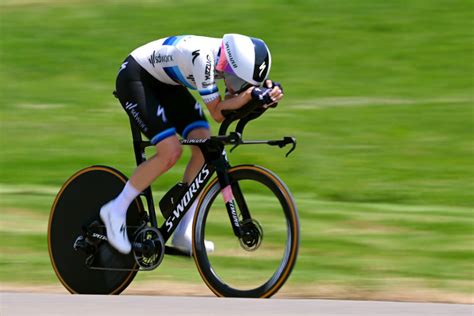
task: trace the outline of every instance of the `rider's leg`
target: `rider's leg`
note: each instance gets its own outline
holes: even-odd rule
[[[172,242],[173,246],[191,254],[192,250],[192,224],[198,201],[198,197],[178,225],[175,231]],[[183,179],[183,182],[190,183],[192,182],[204,164],[204,158],[200,149],[196,146],[190,146],[192,151],[191,158],[186,168]],[[206,128],[199,128],[191,131],[187,136],[188,139],[196,139],[209,138],[211,135],[210,130]],[[213,243],[209,241],[205,241],[206,248],[208,251],[212,251],[214,247]]]
[[[101,208],[100,215],[106,226],[106,230],[109,243],[122,253],[126,254],[131,251],[131,245],[126,233],[126,213],[129,206],[132,201],[157,178],[172,167],[177,161],[181,155],[182,151],[182,147],[176,135],[174,134],[162,140],[156,146],[157,153],[146,161],[138,166],[123,190],[118,197],[105,205]]]
[[[182,146],[179,141],[178,137],[174,134],[158,143],[155,147],[157,153],[143,163],[139,165],[130,179],[130,182],[137,190],[142,191],[152,184],[156,178],[167,171],[176,164],[182,153]]]
[[[200,149],[196,146],[189,146],[191,149],[191,158],[186,168],[183,179],[183,182],[190,183],[192,182],[202,167],[204,163],[204,158]],[[206,128],[193,129],[187,136],[187,139],[201,139],[210,138],[211,134],[210,130]]]
[[[190,130],[206,122],[201,109],[194,98],[184,86],[170,85],[162,83],[152,76],[136,62],[133,57],[129,55],[122,65],[117,76],[116,87],[117,95],[123,108],[141,131],[156,146],[157,154],[138,166],[118,198],[103,207],[105,216],[101,214],[107,227],[107,234],[112,235],[111,244],[120,251],[125,253],[129,252],[131,247],[125,232],[125,220],[128,207],[138,194],[150,185],[154,180],[173,166],[181,155],[182,149],[176,134],[184,132],[186,127]]]

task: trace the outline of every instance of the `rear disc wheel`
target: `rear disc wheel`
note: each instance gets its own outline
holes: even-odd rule
[[[106,241],[89,237],[81,239],[81,236],[85,237],[86,230],[105,235],[105,228],[99,218],[99,213],[101,206],[116,197],[122,190],[128,179],[119,171],[105,166],[93,166],[84,169],[73,175],[62,187],[55,200],[51,210],[48,231],[48,243],[50,259],[54,270],[60,281],[69,292],[80,294],[118,294],[124,290],[134,278],[139,268],[132,254],[124,255],[118,252]],[[132,240],[132,233],[143,222],[144,210],[141,200],[137,198],[130,206],[127,213],[127,228],[130,240]],[[76,250],[84,247],[89,254]],[[84,242],[87,240],[93,240],[92,244]]]

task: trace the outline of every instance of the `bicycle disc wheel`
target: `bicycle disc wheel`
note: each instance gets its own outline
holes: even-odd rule
[[[105,229],[99,218],[99,211],[102,205],[114,198],[121,192],[127,180],[123,174],[112,168],[104,166],[91,166],[76,173],[63,185],[54,202],[50,215],[48,231],[48,243],[50,259],[55,272],[60,281],[69,292],[80,294],[118,294],[126,288],[136,275],[138,267],[132,254],[125,255],[121,254],[111,247],[107,241],[99,241],[90,266],[86,265],[86,255],[80,251],[76,251],[73,246],[78,236],[85,234],[83,229],[95,221],[100,224],[101,233],[105,234]],[[142,201],[138,197],[128,209],[127,222],[129,237],[133,226],[137,226],[144,211]]]
[[[221,188],[217,178],[212,181],[203,193],[194,218],[193,233],[194,239],[193,248],[194,258],[201,276],[210,289],[218,296],[235,297],[270,297],[278,291],[288,278],[296,261],[299,245],[299,221],[297,211],[290,193],[282,181],[270,171],[261,167],[246,165],[230,168],[229,173],[235,204],[241,227],[246,233],[246,238],[239,238],[234,234],[221,192]],[[214,252],[205,252],[204,239],[214,242]]]

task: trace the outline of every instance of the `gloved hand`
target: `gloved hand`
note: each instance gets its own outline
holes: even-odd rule
[[[278,106],[278,102],[283,96],[283,89],[281,84],[277,82],[273,82],[275,81],[268,79],[264,82],[263,87],[271,89],[272,91],[270,94],[272,99],[274,102],[268,105],[265,105],[265,107],[270,107],[274,108]]]
[[[277,82],[271,81],[273,80],[268,79],[268,81],[267,79],[263,85],[264,87],[273,89],[274,87],[278,87],[281,91],[283,94],[283,89],[281,84]]]
[[[270,95],[272,89],[261,87],[256,87],[251,91],[251,95],[252,99],[258,102],[263,106],[272,104],[274,101]]]

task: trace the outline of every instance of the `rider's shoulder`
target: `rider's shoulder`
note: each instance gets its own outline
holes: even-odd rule
[[[198,35],[182,35],[178,43],[182,45],[183,46],[192,47],[190,48],[210,49],[220,45],[220,40],[216,38],[209,37]]]
[[[182,48],[199,48],[203,49],[210,48],[214,48],[214,46],[219,46],[221,42],[221,39],[217,38],[210,37],[198,35],[171,35],[166,37],[160,38],[149,42],[144,45],[163,46],[176,46]]]

